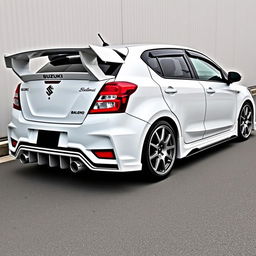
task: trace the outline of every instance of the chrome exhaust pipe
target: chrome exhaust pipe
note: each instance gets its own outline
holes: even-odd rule
[[[70,165],[70,170],[74,173],[76,173],[84,169],[85,169],[85,165],[81,162],[79,161],[72,161]]]
[[[28,154],[24,153],[22,153],[19,158],[21,163],[24,164],[29,163],[29,158]]]

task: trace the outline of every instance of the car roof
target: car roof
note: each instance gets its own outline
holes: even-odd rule
[[[125,44],[121,45],[112,45],[108,47],[116,49],[125,48],[137,48],[139,50],[143,51],[153,49],[159,49],[163,48],[163,49],[167,48],[176,49],[181,49],[197,51],[197,52],[199,51],[192,48],[183,46],[176,45],[162,44]]]

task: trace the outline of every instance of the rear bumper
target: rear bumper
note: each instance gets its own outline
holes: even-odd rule
[[[29,163],[37,163],[40,165],[48,165],[51,167],[58,167],[61,169],[68,169],[72,161],[80,160],[88,169],[98,171],[114,171],[119,169],[117,164],[104,163],[98,164],[91,161],[81,150],[69,148],[58,148],[52,149],[39,147],[29,143],[20,142],[15,152],[10,151],[11,155],[17,158],[19,158],[22,153],[28,155]]]
[[[59,167],[63,167],[66,162],[78,159],[84,163],[87,168],[97,171],[105,171],[124,172],[141,170],[141,155],[145,134],[148,128],[148,123],[129,115],[125,113],[117,114],[112,114],[88,115],[82,125],[54,124],[28,121],[24,119],[20,111],[13,110],[13,116],[12,121],[8,126],[9,152],[17,158],[24,152],[36,155],[37,159],[48,159],[47,164],[51,165],[57,161]],[[59,141],[56,148],[39,147],[37,144],[38,130],[57,131],[60,133]],[[92,152],[92,150],[102,150],[104,149],[111,149],[115,152],[116,159],[98,159]],[[11,142],[11,138],[18,142],[14,148]]]

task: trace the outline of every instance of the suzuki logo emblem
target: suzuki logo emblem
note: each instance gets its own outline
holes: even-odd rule
[[[46,94],[49,96],[48,100],[49,98],[50,100],[50,95],[53,94],[53,89],[54,89],[52,85],[48,86],[46,89]]]

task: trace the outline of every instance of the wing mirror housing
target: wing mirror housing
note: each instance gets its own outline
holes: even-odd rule
[[[241,80],[241,76],[238,72],[234,72],[232,71],[228,73],[228,84],[229,84],[240,81]]]

